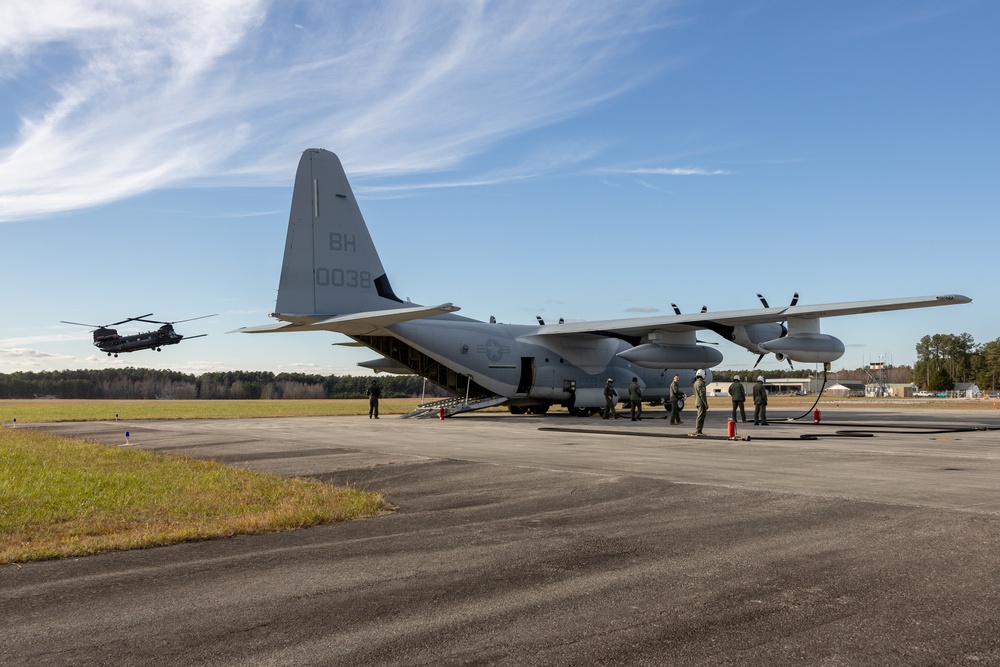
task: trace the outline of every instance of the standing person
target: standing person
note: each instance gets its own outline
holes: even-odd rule
[[[629,386],[629,394],[631,418],[632,421],[641,420],[642,407],[641,402],[641,389],[637,377],[633,377],[630,385]]]
[[[758,377],[753,389],[754,411],[754,425],[768,425],[766,414],[766,407],[768,398],[763,376]]]
[[[379,419],[379,411],[378,407],[381,390],[375,379],[372,379],[371,383],[366,392],[369,398],[369,403],[370,407],[369,414],[369,418]]]
[[[740,376],[736,375],[728,390],[731,397],[733,406],[732,411],[732,420],[735,422],[737,418],[737,409],[740,413],[742,422],[746,423],[745,403],[746,395],[745,388],[741,380]]]
[[[669,388],[669,397],[671,409],[670,420],[671,425],[679,424],[683,423],[680,418],[680,404],[684,397],[684,393],[679,390],[679,375],[675,374],[672,382]]]
[[[613,379],[609,378],[604,389],[604,395],[606,403],[603,419],[607,419],[611,418],[618,419],[618,415],[615,409],[615,404],[617,401],[617,395],[613,386]]]
[[[708,408],[707,391],[705,380],[705,371],[702,369],[698,369],[695,375],[694,390],[696,409],[696,415],[695,432],[691,434],[694,437],[704,437],[703,428],[707,415]]]

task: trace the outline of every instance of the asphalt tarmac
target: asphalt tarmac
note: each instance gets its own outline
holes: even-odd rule
[[[822,424],[780,422],[787,414],[772,410],[770,427],[738,424],[742,442],[725,439],[727,411],[711,410],[705,439],[687,437],[691,423],[670,427],[664,419],[618,420],[471,414],[440,421],[366,417],[78,423],[41,426],[46,430],[121,446],[128,429],[131,445],[285,475],[310,476],[384,492],[400,509],[390,516],[278,534],[242,537],[0,568],[0,665],[747,665],[1000,665],[1000,433],[1000,412],[824,410]]]

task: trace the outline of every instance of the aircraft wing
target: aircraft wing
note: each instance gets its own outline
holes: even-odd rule
[[[527,337],[567,355],[577,346],[571,339],[582,337],[612,337],[624,340],[634,346],[616,355],[626,360],[648,368],[693,368],[714,366],[723,360],[722,353],[699,344],[696,335],[699,330],[711,330],[725,339],[759,355],[774,353],[777,359],[810,363],[828,363],[841,357],[846,349],[843,342],[820,331],[820,318],[828,317],[969,303],[971,299],[961,295],[945,295],[764,308],[558,324],[540,326]]]
[[[384,327],[397,323],[456,312],[460,309],[449,302],[436,306],[418,306],[378,311],[372,311],[329,317],[318,316],[306,317],[294,315],[272,314],[273,317],[288,320],[283,322],[237,329],[240,333],[256,333],[324,330],[350,335],[384,335]]]
[[[915,297],[808,305],[804,305],[646,317],[546,325],[541,326],[535,335],[543,336],[552,335],[564,336],[577,334],[604,335],[619,335],[625,337],[636,337],[657,331],[682,333],[700,329],[716,330],[720,328],[743,325],[781,322],[789,318],[814,319],[827,317],[970,303],[971,299],[962,295],[949,294],[935,296]]]

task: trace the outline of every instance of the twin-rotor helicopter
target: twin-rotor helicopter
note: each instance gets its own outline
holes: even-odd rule
[[[159,351],[165,346],[178,344],[183,339],[191,339],[205,336],[208,334],[200,334],[192,336],[184,336],[174,331],[173,324],[192,321],[216,316],[217,314],[208,315],[171,322],[159,321],[148,319],[153,313],[140,316],[127,318],[118,322],[105,325],[95,325],[75,322],[61,321],[63,323],[82,326],[93,327],[93,344],[109,356],[117,357],[121,353],[131,352],[148,349]],[[161,325],[158,329],[134,334],[122,335],[113,327],[135,321]]]

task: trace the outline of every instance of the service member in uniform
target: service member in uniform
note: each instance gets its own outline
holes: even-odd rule
[[[633,377],[629,387],[629,394],[631,418],[632,421],[641,420],[642,407],[641,402],[641,389],[637,377]]]
[[[680,403],[685,397],[684,393],[679,390],[679,375],[675,374],[672,382],[669,388],[669,397],[671,409],[670,418],[670,425],[682,424],[680,417]]]
[[[737,418],[737,409],[740,413],[742,422],[746,423],[745,403],[746,395],[745,388],[739,376],[737,375],[728,390],[732,400],[733,405],[732,412],[732,420],[735,422]]]
[[[768,398],[763,376],[758,377],[753,389],[754,411],[754,425],[768,425],[766,414],[766,407]]]
[[[375,379],[372,379],[371,383],[366,392],[369,398],[370,409],[369,412],[369,418],[379,419],[379,412],[378,407],[381,390]]]
[[[617,395],[613,386],[613,379],[609,378],[604,389],[604,395],[606,403],[603,419],[607,419],[611,418],[618,419],[618,415],[615,409],[615,405],[617,401]]]
[[[708,408],[707,391],[705,380],[705,371],[702,369],[697,370],[694,385],[694,389],[696,409],[696,415],[695,432],[690,435],[695,437],[704,437],[703,428],[707,415]]]

